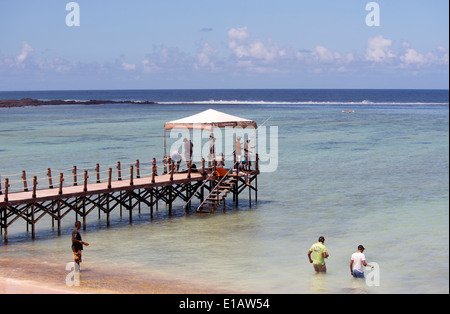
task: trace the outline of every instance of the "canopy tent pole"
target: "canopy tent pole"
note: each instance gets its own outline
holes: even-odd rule
[[[166,127],[164,130],[164,161],[166,157],[167,156],[166,147]]]

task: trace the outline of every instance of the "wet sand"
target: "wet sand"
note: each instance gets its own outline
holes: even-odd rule
[[[161,274],[156,274],[151,276],[139,274],[139,270],[118,269],[113,267],[105,267],[101,265],[93,265],[88,263],[82,263],[80,286],[66,286],[66,278],[70,272],[65,269],[65,264],[61,265],[53,265],[47,262],[38,263],[35,261],[5,257],[0,259],[0,294],[213,294],[217,293],[224,294],[234,293],[234,292],[208,287],[197,285],[179,280],[167,279]]]
[[[64,288],[65,287],[52,286],[48,284],[24,280],[18,280],[7,278],[0,278],[0,294],[73,294],[82,293],[79,291],[75,291],[74,289]]]

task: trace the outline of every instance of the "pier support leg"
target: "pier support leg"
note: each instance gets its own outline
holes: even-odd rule
[[[186,197],[189,201],[192,195],[191,194],[191,183],[187,183],[186,186]],[[191,206],[191,201],[190,201],[186,204],[185,213],[186,214],[190,213],[189,212],[189,210]]]
[[[150,216],[152,220],[153,218],[153,213],[154,199],[154,195],[153,197],[154,191],[152,187],[150,190]]]
[[[85,232],[86,228],[86,199],[87,198],[83,197],[83,203],[82,201],[83,211],[83,229]]]
[[[31,208],[31,212],[32,228],[32,238],[34,241],[35,237],[35,207],[33,204]]]
[[[169,216],[172,216],[172,204],[173,200],[172,197],[173,191],[173,187],[171,184],[168,189],[168,195],[169,193],[168,197],[169,205],[168,203],[169,207]]]
[[[248,186],[249,192],[249,207],[251,208],[252,207],[251,200],[251,196],[252,186]]]
[[[109,229],[110,225],[110,207],[109,196],[110,196],[108,193],[106,202],[107,210],[107,214],[106,212],[107,220],[107,226]]]
[[[141,190],[139,188],[138,193],[139,197],[138,202],[138,212],[140,216],[141,213],[141,203],[139,199],[140,199],[141,194]]]
[[[57,224],[58,232],[58,236],[62,235],[61,234],[61,204],[59,200],[57,202],[57,209],[58,219]]]
[[[6,208],[0,208],[0,217],[1,235],[2,235],[4,239],[4,240],[5,245],[8,241],[7,222],[7,213]]]
[[[258,200],[258,177],[256,174],[255,183],[255,201],[257,204]]]
[[[120,202],[119,206],[120,208],[120,218],[122,218],[122,200],[123,202],[122,196],[122,192],[120,192],[120,198],[119,196]]]
[[[131,191],[129,194],[128,192],[129,205],[128,203],[129,209],[129,221],[131,225],[133,221],[132,214],[132,196]]]
[[[235,202],[235,206],[238,207],[239,199],[238,201],[239,197],[239,191],[238,187],[239,183],[239,176],[237,176],[238,181],[237,179],[235,186],[234,187]]]

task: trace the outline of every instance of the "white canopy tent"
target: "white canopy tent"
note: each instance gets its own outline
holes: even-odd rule
[[[254,121],[246,119],[231,115],[211,109],[202,112],[185,118],[168,122],[165,123],[164,146],[164,150],[165,156],[167,156],[166,149],[166,131],[174,129],[187,129],[191,130],[193,129],[208,130],[213,133],[214,128],[223,128],[228,127],[239,128],[237,127],[245,128],[249,127],[255,130],[257,129],[257,123]]]
[[[212,131],[214,128],[229,127],[253,127],[256,129],[257,125],[255,121],[250,120],[231,115],[217,111],[212,109],[207,110],[202,112],[188,117],[173,121],[165,123],[165,130],[178,128],[197,129],[203,129]]]

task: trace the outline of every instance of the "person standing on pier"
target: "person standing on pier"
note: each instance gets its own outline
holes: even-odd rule
[[[81,228],[81,223],[82,222],[78,221],[75,223],[75,227],[72,233],[72,250],[74,254],[74,260],[75,262],[78,266],[79,268],[81,261],[82,263],[82,255],[83,245],[89,246],[89,243],[81,241],[83,240],[79,231]]]
[[[250,171],[251,169],[251,167],[250,154],[253,153],[250,149],[250,139],[247,139],[244,145],[244,150],[246,163],[247,167],[247,171]]]
[[[240,142],[242,138],[241,136],[237,136],[235,144],[235,149],[236,159],[237,161],[241,161],[242,151],[242,143]]]
[[[215,151],[215,144],[216,138],[212,135],[210,135],[209,144],[210,146],[208,158],[211,162],[215,159],[216,156]]]
[[[186,138],[185,137],[183,141],[184,143],[184,155],[187,162],[188,162],[192,160],[193,150],[193,146],[194,146],[192,142]]]

